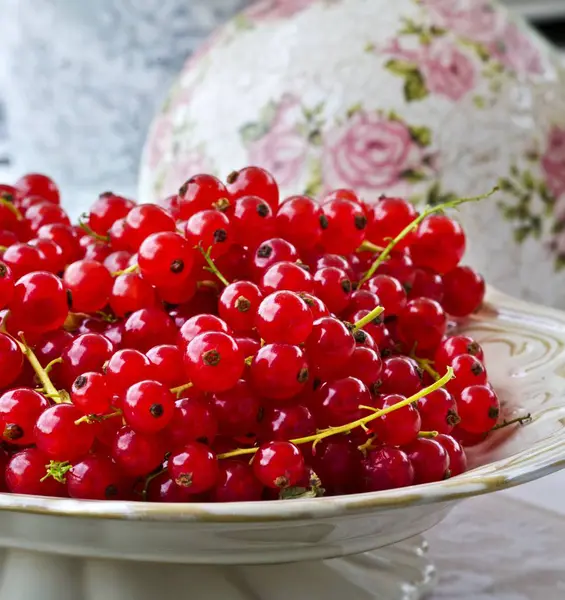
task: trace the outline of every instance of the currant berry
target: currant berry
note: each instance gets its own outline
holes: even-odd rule
[[[232,172],[227,179],[229,193],[232,200],[237,200],[246,196],[257,196],[266,202],[270,207],[272,211],[276,211],[279,203],[279,188],[274,178],[269,172],[259,167],[251,166],[238,171]]]
[[[358,311],[363,310],[371,311],[380,305],[380,300],[378,296],[372,292],[364,289],[358,289],[353,291],[350,297],[348,307],[347,306],[348,313],[352,314]]]
[[[309,309],[312,315],[313,321],[326,316],[330,316],[329,310],[321,300],[315,296],[304,292],[297,293],[301,299],[305,302]]]
[[[291,443],[286,441],[272,441],[260,446],[253,459],[252,465],[254,473],[257,479],[265,486],[272,489],[284,489],[296,485],[303,477],[305,470],[305,465],[304,458],[298,447]]]
[[[354,272],[348,260],[342,256],[335,254],[323,254],[315,258],[317,259],[308,263],[313,272],[329,267],[334,267],[340,269],[345,272],[347,277],[352,281],[354,278]]]
[[[105,500],[116,500],[119,493],[122,476],[117,466],[111,459],[104,456],[96,455],[91,455],[74,464],[67,475],[67,489],[70,497],[78,499]]]
[[[29,445],[34,443],[34,428],[39,415],[50,406],[48,400],[40,394],[28,388],[16,388],[5,392],[0,398],[0,429],[2,433],[2,440],[10,444],[21,446]]]
[[[42,270],[57,274],[65,270],[66,261],[62,249],[54,242],[47,239],[37,238],[27,242],[32,246],[38,249],[41,255],[42,263]]]
[[[441,277],[435,273],[426,269],[415,269],[413,283],[408,295],[409,299],[424,298],[428,298],[442,304],[444,293],[444,285]]]
[[[108,302],[114,282],[110,273],[104,265],[96,261],[90,260],[81,260],[68,266],[63,277],[63,283],[70,294],[72,309],[76,312],[93,313],[103,309]]]
[[[112,394],[107,384],[106,377],[100,373],[94,372],[88,372],[78,376],[73,383],[71,391],[71,398],[74,405],[85,414],[95,414],[102,415],[109,411],[112,399]]]
[[[194,261],[194,251],[191,244],[178,233],[166,231],[152,234],[141,243],[138,253],[138,263],[142,276],[151,284],[165,287],[182,285],[189,277]]]
[[[116,434],[111,450],[111,456],[124,473],[132,477],[138,477],[146,475],[154,471],[162,462],[165,454],[163,441],[157,435],[149,435],[137,433],[125,425]]]
[[[295,403],[284,406],[269,406],[264,409],[261,421],[260,437],[264,440],[273,440],[284,441],[313,435],[316,431],[316,420],[308,407],[302,404],[293,404]]]
[[[408,358],[399,356],[400,357],[391,357],[384,360],[382,375],[382,384],[379,391],[383,394],[398,394],[406,397],[410,397],[418,392],[422,389],[422,375],[415,362]]]
[[[215,393],[212,400],[212,407],[217,418],[221,435],[229,437],[251,437],[256,435],[262,415],[261,400],[245,380],[239,380],[230,390]]]
[[[314,276],[314,287],[315,295],[320,298],[332,313],[339,314],[343,312],[348,305],[352,290],[352,284],[346,272],[339,268],[330,266],[319,269]]]
[[[124,317],[141,309],[148,308],[154,308],[157,304],[157,298],[154,288],[142,277],[135,273],[125,273],[115,278],[109,299],[109,303],[113,313],[118,317]]]
[[[18,179],[14,186],[18,197],[21,198],[32,195],[39,196],[49,203],[59,204],[60,200],[60,193],[54,181],[48,177],[44,175],[36,173],[30,173]]]
[[[210,249],[210,255],[214,260],[228,252],[234,242],[234,238],[233,229],[229,219],[224,213],[216,210],[205,210],[194,214],[187,220],[185,228],[185,237],[190,247],[200,246],[206,252]]]
[[[83,251],[81,247],[77,233],[73,228],[62,224],[55,223],[42,226],[37,233],[38,239],[47,239],[53,242],[63,250],[63,257],[65,265],[69,264],[83,257]]]
[[[417,353],[434,349],[439,345],[445,333],[447,326],[447,319],[445,313],[440,304],[433,300],[426,298],[418,298],[409,301],[399,315],[398,322],[398,334],[402,341],[410,348],[415,348]]]
[[[155,233],[167,231],[174,232],[176,228],[174,219],[160,207],[154,204],[145,204],[135,206],[128,212],[125,222],[127,229],[127,234],[128,244],[132,249],[137,250],[146,238]],[[116,247],[112,240],[112,245],[115,250],[123,249]],[[113,229],[119,221],[118,219],[111,228]]]
[[[414,483],[415,475],[414,469],[406,453],[398,448],[384,447],[370,451],[362,462],[362,491],[367,492],[379,491],[410,486]]]
[[[127,390],[122,407],[125,422],[135,431],[144,434],[153,434],[164,429],[173,417],[175,405],[174,397],[167,387],[155,380],[144,380],[133,385]]]
[[[254,357],[250,369],[252,386],[260,396],[271,399],[286,400],[297,396],[304,388],[309,376],[308,364],[304,352],[297,346],[286,344],[277,343],[264,345]]]
[[[108,231],[108,235],[111,247],[114,251],[126,250],[124,251],[136,251],[139,246],[136,246],[134,238],[134,232],[128,223],[126,218],[121,218],[114,222]]]
[[[188,443],[195,442],[211,445],[218,434],[219,427],[218,420],[210,403],[203,394],[194,388],[190,388],[182,399],[176,401],[174,415],[165,432],[170,447],[174,450],[181,448]]]
[[[436,368],[442,373],[446,372],[446,368],[452,364],[454,358],[463,354],[468,354],[476,357],[482,362],[484,362],[484,354],[480,345],[469,336],[459,335],[445,338],[438,348],[435,354],[434,360]]]
[[[120,250],[109,253],[103,261],[104,266],[112,273],[114,273],[125,270],[129,266],[129,262],[131,258],[131,253],[125,250]]]
[[[249,281],[237,281],[227,286],[222,292],[218,301],[218,307],[221,318],[236,332],[249,332],[254,328],[257,311],[263,299],[263,295],[258,286]]]
[[[31,206],[25,213],[26,225],[36,234],[40,228],[45,225],[57,223],[69,226],[70,224],[70,219],[64,210],[58,205],[48,202],[44,202]]]
[[[234,502],[257,501],[262,500],[263,486],[255,477],[252,467],[247,462],[230,459],[221,461],[219,465],[219,472],[216,484],[211,494],[211,502]]]
[[[387,275],[376,275],[367,282],[368,290],[378,297],[379,303],[385,310],[386,317],[399,315],[405,306],[407,301],[407,294],[400,282],[396,279]]]
[[[340,198],[334,198],[323,202],[322,207],[322,215],[319,220],[322,228],[321,244],[326,252],[337,254],[349,254],[355,251],[361,244],[365,238],[366,233],[367,219],[362,206],[356,202]]]
[[[464,388],[476,385],[483,385],[487,383],[487,372],[482,362],[475,356],[463,354],[454,358],[451,363],[454,373],[454,378],[446,384],[446,389],[457,398]]]
[[[265,271],[261,279],[260,287],[264,294],[267,295],[280,290],[311,293],[314,287],[312,278],[309,272],[302,266],[296,263],[284,261],[274,264]]]
[[[361,381],[372,394],[376,394],[379,390],[382,384],[381,375],[383,368],[383,363],[378,351],[365,346],[357,345],[349,362],[347,368],[348,375]]]
[[[5,475],[8,490],[13,493],[45,496],[62,497],[66,496],[66,492],[65,485],[50,477],[45,478],[46,472],[46,467],[51,459],[36,448],[27,448],[13,455],[10,459],[7,465]]]
[[[379,441],[387,445],[396,446],[404,446],[409,444],[417,438],[421,428],[421,419],[418,410],[412,405],[407,405],[382,416],[369,423],[369,428],[376,434]],[[404,396],[394,394],[382,397],[377,405],[379,409],[387,409],[406,399]]]
[[[308,196],[294,196],[285,200],[278,209],[276,216],[276,222],[277,230],[280,236],[301,250],[308,250],[314,248],[320,241],[322,234],[322,230],[320,219],[322,212],[318,203]]]
[[[217,458],[213,451],[209,449],[206,445],[195,442],[188,444],[180,451],[171,455],[168,461],[168,470],[171,477],[178,486],[190,490],[190,494],[198,494],[209,490],[215,486],[219,477],[219,466]]]
[[[135,204],[134,202],[111,192],[106,192],[101,194],[91,207],[89,213],[88,224],[91,230],[100,235],[107,235],[108,231],[117,220],[126,217]]]
[[[249,247],[255,249],[265,240],[272,238],[276,232],[276,223],[274,215],[268,203],[259,197],[255,196],[245,196],[238,199],[233,206],[233,210],[230,211],[230,218],[233,228],[235,242]]]
[[[203,333],[214,331],[221,332],[228,334],[232,332],[231,331],[227,324],[223,320],[216,316],[211,314],[197,314],[186,321],[181,328],[178,335],[178,341],[180,346],[185,347],[197,336]]]
[[[337,319],[330,317],[324,317],[314,322],[312,332],[306,343],[306,352],[310,363],[317,366],[315,376],[324,379],[337,376],[345,369],[355,349],[355,340],[346,326]]]
[[[467,458],[464,450],[460,443],[453,438],[452,436],[440,434],[434,438],[445,450],[449,457],[449,466],[450,476],[453,477],[459,475],[467,470]]]
[[[420,224],[410,245],[410,255],[416,267],[427,268],[440,274],[446,273],[457,267],[465,251],[466,245],[465,235],[460,225],[452,219],[444,215],[430,215]]]
[[[316,390],[312,399],[312,408],[318,422],[324,426],[337,427],[357,420],[363,416],[364,412],[359,405],[369,405],[371,401],[370,393],[366,386],[358,379],[350,377],[325,382]]]
[[[15,284],[13,298],[10,304],[11,318],[19,330],[39,334],[57,329],[63,325],[68,315],[69,310],[67,302],[67,296],[61,280],[53,274],[45,272],[34,272],[20,278]]]
[[[364,490],[357,489],[361,478],[361,461],[362,455],[350,438],[345,436],[332,436],[321,441],[316,447],[315,452],[309,461],[315,472],[319,477],[326,492],[329,496],[351,493]]]
[[[176,387],[182,385],[185,381],[186,376],[184,371],[183,354],[181,350],[178,346],[170,344],[166,344],[152,347],[146,354],[154,367],[152,377],[169,388]]]
[[[187,220],[193,215],[204,210],[211,209],[225,201],[229,198],[229,194],[226,188],[222,182],[214,176],[205,174],[197,174],[185,182],[180,188],[177,201],[178,205],[178,212],[177,219],[182,220]]]
[[[414,483],[419,484],[430,483],[444,480],[450,477],[449,464],[449,455],[441,444],[436,441],[431,439],[419,438],[403,449],[405,451],[414,469]]]
[[[10,269],[15,280],[19,279],[25,275],[37,270],[41,266],[43,261],[41,253],[38,248],[26,243],[18,243],[10,246],[3,252],[2,259],[3,263]]]
[[[197,335],[188,345],[184,357],[186,371],[190,380],[197,388],[207,392],[221,392],[231,389],[241,377],[245,366],[244,357],[232,336],[222,332],[211,331]]]
[[[251,264],[250,269],[254,279],[258,282],[266,270],[274,264],[284,261],[294,263],[299,259],[299,255],[295,247],[285,239],[277,238],[273,238],[263,242],[255,251],[251,256]]]
[[[485,282],[481,275],[476,272],[472,268],[463,266],[464,267],[458,267],[450,271],[443,276],[444,297],[442,303],[446,312],[456,317],[465,317],[473,313],[479,309],[483,302],[485,295]]]
[[[488,432],[496,425],[500,411],[500,402],[494,390],[488,385],[473,385],[463,389],[457,400],[457,406],[459,415],[461,419],[460,428],[472,434],[482,434]]]
[[[170,317],[164,310],[157,308],[143,308],[131,314],[124,323],[123,346],[136,349],[144,352],[156,345],[175,343],[178,333],[173,320]]]
[[[441,388],[432,392],[418,401],[417,406],[421,419],[421,429],[428,431],[436,431],[442,434],[449,434],[460,421],[457,411],[456,403],[452,395],[444,388]]]
[[[104,364],[109,360],[113,353],[114,349],[113,344],[103,335],[92,333],[88,333],[76,337],[63,351],[62,356],[61,373],[62,379],[66,386],[70,387],[76,378],[80,375],[87,372],[101,372]]]
[[[35,442],[38,449],[55,461],[74,461],[86,455],[93,445],[95,434],[95,429],[92,425],[83,422],[78,424],[74,422],[83,417],[83,413],[76,407],[70,404],[57,404],[44,410],[36,421],[34,433]]]
[[[148,357],[137,350],[133,349],[122,349],[111,355],[104,370],[110,389],[114,395],[121,395],[130,387],[144,378],[153,375],[153,367]]]
[[[24,364],[24,357],[17,343],[12,338],[5,334],[0,332],[0,390],[7,387],[15,381],[19,377],[22,372]]]
[[[277,291],[263,299],[257,310],[255,322],[258,332],[262,339],[269,344],[275,342],[298,345],[305,342],[312,331],[313,323],[312,313],[305,302],[295,292],[285,291]]]
[[[42,367],[46,367],[49,363],[62,356],[63,350],[71,343],[74,338],[72,334],[63,329],[58,329],[43,334],[36,342],[33,346],[33,350]],[[49,375],[54,384],[61,383],[61,363],[56,363],[51,365]]]
[[[394,253],[384,262],[377,268],[376,273],[378,275],[382,274],[387,275],[396,279],[399,281],[407,293],[410,293],[415,281],[416,273],[413,263],[409,256],[403,253]]]
[[[373,243],[379,246],[386,247],[392,239],[396,238],[398,234],[417,218],[418,214],[413,205],[409,202],[400,198],[382,196],[371,208],[369,216],[369,224],[367,230],[367,238]],[[395,250],[401,250],[411,243],[413,236],[409,234],[395,246]]]

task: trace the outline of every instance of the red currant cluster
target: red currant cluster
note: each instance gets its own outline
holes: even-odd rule
[[[112,193],[103,193],[75,227],[59,203],[59,190],[48,177],[31,173],[12,186],[0,185],[0,416],[2,489],[10,492],[97,499],[144,499],[161,502],[258,500],[372,491],[440,480],[466,470],[464,446],[480,442],[497,423],[499,400],[487,380],[481,347],[467,336],[455,335],[448,317],[465,317],[481,306],[485,288],[482,278],[469,267],[459,265],[466,246],[462,227],[442,211],[468,200],[461,199],[419,213],[404,199],[383,197],[370,206],[348,190],[336,190],[318,203],[306,196],[291,197],[280,204],[277,184],[265,170],[251,166],[229,176],[226,185],[211,175],[195,175],[161,205],[140,205]]]

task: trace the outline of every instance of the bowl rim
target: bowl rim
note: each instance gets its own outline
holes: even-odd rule
[[[248,523],[306,520],[361,514],[427,504],[449,502],[513,487],[542,477],[565,467],[565,427],[547,438],[516,454],[476,468],[458,476],[444,481],[376,492],[307,499],[225,503],[153,503],[130,501],[99,501],[0,493],[0,511],[98,519],[173,522]],[[555,334],[560,332],[565,347],[565,312],[517,300],[489,286],[483,311],[470,319],[477,321],[523,315],[532,317]],[[565,350],[561,350],[564,357],[565,364]]]

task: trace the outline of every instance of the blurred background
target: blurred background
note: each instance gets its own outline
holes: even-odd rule
[[[0,179],[9,180],[15,175],[31,169],[47,172],[60,184],[68,203],[81,206],[99,185],[135,197],[140,156],[151,120],[184,62],[216,27],[250,4],[250,0],[98,0],[92,3],[73,0],[0,0],[0,13],[3,24],[0,57]],[[506,4],[526,16],[548,38],[565,48],[565,0],[506,0]]]

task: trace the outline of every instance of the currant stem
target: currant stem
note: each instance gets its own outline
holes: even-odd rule
[[[6,206],[5,207],[9,210],[16,216],[18,220],[22,220],[23,216],[16,206],[11,202],[4,197],[0,196],[0,205]]]
[[[75,425],[79,425],[82,423],[92,424],[97,423],[116,417],[121,416],[123,413],[119,408],[112,413],[107,414],[103,415],[99,415],[93,414],[85,415],[74,422]]]
[[[123,270],[112,272],[112,276],[115,277],[126,274],[135,273],[138,269],[138,265],[134,264]]]
[[[440,377],[439,373],[432,367],[433,361],[426,359],[417,358],[413,353],[411,357],[417,362],[421,369],[430,375],[433,379],[437,381]]]
[[[177,395],[178,398],[182,392],[183,392],[193,387],[193,383],[189,382],[187,383],[177,387],[173,388],[170,389],[170,392]]]
[[[149,486],[152,480],[153,480],[165,472],[168,469],[162,467],[153,473],[147,476],[144,483],[144,487],[141,494],[143,501],[147,501],[147,495]]]
[[[439,432],[437,431],[420,431],[418,435],[418,437],[423,438],[432,439],[436,438],[439,434]]]
[[[384,312],[384,308],[379,306],[374,309],[368,314],[353,325],[353,332],[357,331],[361,329],[378,317]]]
[[[84,212],[79,218],[78,223],[80,228],[84,230],[89,236],[97,240],[104,242],[109,242],[110,240],[109,235],[103,236],[93,231],[87,223],[86,221],[90,216]]]
[[[530,413],[526,414],[526,415],[507,421],[506,420],[501,423],[494,426],[490,431],[494,431],[502,429],[515,424],[524,425],[532,421],[532,417]]]
[[[370,268],[360,281],[359,288],[374,275],[379,266],[387,260],[395,246],[410,233],[417,228],[420,223],[426,218],[432,214],[446,210],[446,209],[455,208],[462,204],[470,202],[476,202],[488,198],[498,191],[498,185],[488,192],[488,193],[472,197],[465,198],[461,198],[431,207],[426,208],[423,212],[400,232],[387,246],[379,256],[373,263]]]
[[[198,244],[197,248],[204,258],[208,265],[205,269],[214,274],[220,281],[223,284],[227,287],[229,284],[229,282],[222,274],[218,269],[210,255],[211,248],[206,251],[204,251],[200,243]]]
[[[56,404],[71,402],[67,392],[63,391],[58,391],[50,380],[48,373],[41,365],[39,361],[31,349],[25,341],[24,335],[20,331],[19,336],[21,341],[13,338],[33,369],[42,386],[45,396],[51,398]]]
[[[44,369],[47,374],[51,371],[54,366],[63,362],[63,361],[62,357],[57,357],[59,358],[54,359],[46,365],[45,369]]]
[[[60,462],[62,461],[55,461],[51,460],[49,464],[45,465],[46,471],[46,475],[39,480],[43,482],[50,477],[54,479],[58,482],[63,484],[66,483],[66,473],[71,470],[72,466],[68,461]]]
[[[382,252],[386,249],[385,248],[377,245],[367,240],[366,239],[356,251],[357,252],[369,252],[378,253]]]
[[[324,439],[331,436],[343,433],[347,433],[355,428],[360,427],[369,423],[376,419],[414,403],[434,391],[441,388],[455,376],[452,368],[448,367],[445,375],[429,386],[421,390],[416,394],[384,409],[375,410],[372,414],[342,426],[325,429],[319,431],[314,435],[289,440],[296,445],[311,443],[315,444]],[[257,448],[243,448],[218,455],[219,459],[229,458],[240,455],[253,454],[257,451]]]
[[[8,248],[5,246],[1,246],[0,244],[0,252],[5,252]]]

